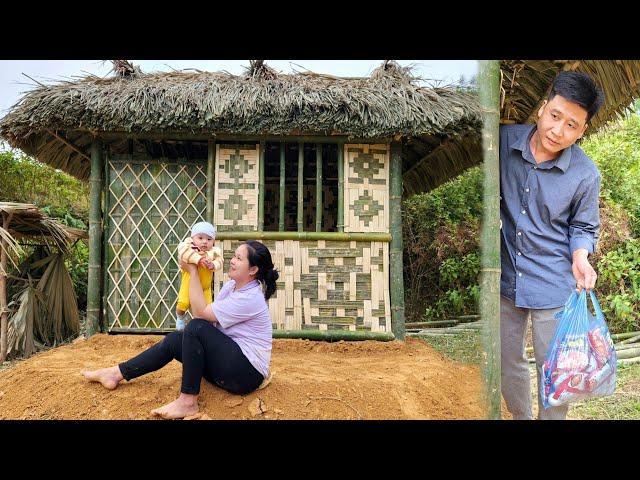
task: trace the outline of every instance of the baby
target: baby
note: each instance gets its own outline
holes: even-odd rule
[[[213,303],[211,286],[212,288],[213,272],[223,268],[223,258],[221,250],[214,245],[216,230],[212,224],[207,222],[198,222],[191,228],[191,237],[184,240],[178,245],[178,260],[187,263],[197,264],[199,276],[206,302]],[[186,313],[190,306],[189,295],[189,288],[190,274],[183,269],[176,311],[176,330],[184,330]]]

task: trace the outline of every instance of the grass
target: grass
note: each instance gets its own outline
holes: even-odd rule
[[[480,337],[477,331],[462,331],[454,335],[448,336],[435,336],[417,335],[413,337],[423,340],[431,346],[448,357],[459,362],[476,364],[480,363],[481,351]]]
[[[616,390],[612,396],[597,398],[588,400],[574,404],[570,407],[568,418],[586,420],[592,419],[607,420],[640,420],[640,364],[618,365]]]

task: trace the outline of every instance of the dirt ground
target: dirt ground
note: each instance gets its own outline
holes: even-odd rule
[[[268,386],[243,397],[231,395],[203,380],[199,400],[202,415],[199,419],[478,419],[484,417],[480,403],[481,378],[478,366],[454,362],[418,339],[409,339],[405,342],[339,342],[333,343],[283,339],[274,341],[271,368],[274,378]],[[180,386],[181,365],[174,361],[161,370],[122,384],[115,390],[109,392],[99,384],[87,382],[80,374],[81,370],[108,367],[130,358],[160,340],[160,336],[113,335],[100,334],[35,355],[0,372],[0,419],[151,419],[150,410],[177,398]]]

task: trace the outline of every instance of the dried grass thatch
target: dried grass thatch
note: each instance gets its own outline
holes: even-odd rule
[[[640,96],[640,61],[634,60],[545,60],[541,61],[525,60],[501,61],[502,82],[501,87],[501,123],[530,123],[534,121],[541,102],[546,97],[554,77],[562,70],[580,71],[591,75],[603,89],[606,102],[596,116],[592,119],[587,133],[592,133],[628,108],[632,101]]]
[[[170,139],[172,134],[210,136],[214,134],[257,135],[342,135],[348,138],[371,139],[403,139],[403,155],[409,168],[422,161],[445,139],[480,143],[481,117],[476,96],[452,87],[430,88],[418,85],[409,68],[399,66],[396,62],[386,61],[367,78],[343,78],[309,72],[280,75],[260,60],[252,61],[244,75],[234,75],[224,72],[178,72],[143,74],[131,71],[133,66],[119,65],[114,68],[132,74],[110,78],[86,77],[79,80],[38,86],[26,94],[0,122],[0,135],[12,145],[43,162],[84,180],[88,180],[90,168],[89,150],[92,140],[105,132],[126,134],[159,133]],[[423,138],[429,150],[414,149],[411,138]],[[457,172],[460,167],[441,164],[445,176]],[[473,164],[481,162],[481,157],[465,160]]]
[[[18,244],[18,240],[34,240],[55,247],[63,253],[67,252],[69,244],[76,240],[88,238],[87,232],[83,230],[66,226],[42,213],[36,205],[10,202],[0,202],[0,216],[10,216],[9,230],[5,231],[0,225],[0,236],[8,248],[8,257],[12,258],[20,253]]]

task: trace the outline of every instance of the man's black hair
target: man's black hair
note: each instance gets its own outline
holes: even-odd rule
[[[582,72],[564,71],[558,74],[554,80],[548,97],[548,101],[552,99],[557,95],[579,105],[587,111],[587,121],[589,121],[598,111],[604,102],[604,95],[601,88],[598,87],[593,79],[588,75]]]

